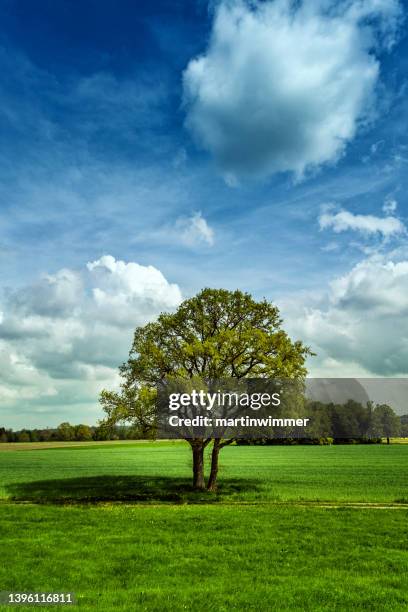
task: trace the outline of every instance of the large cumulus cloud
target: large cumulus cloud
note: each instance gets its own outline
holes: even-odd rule
[[[375,87],[379,77],[378,49],[393,46],[400,13],[399,0],[356,0],[337,2],[330,0],[304,0],[299,3],[283,0],[250,3],[243,0],[223,0],[217,8],[210,38],[206,52],[191,60],[184,73],[184,99],[187,111],[186,124],[198,143],[213,154],[227,179],[233,181],[243,175],[266,176],[279,171],[291,171],[300,176],[308,169],[338,159],[347,144],[355,135],[359,123],[370,118],[373,109]]]
[[[39,419],[38,413],[44,412],[44,424],[52,425],[71,414],[73,419],[95,422],[98,411],[97,396],[102,386],[116,383],[117,377],[117,366],[126,359],[135,326],[143,324],[157,316],[161,311],[173,310],[182,301],[178,285],[169,283],[160,271],[152,266],[144,266],[136,263],[120,261],[107,255],[79,270],[62,269],[55,274],[45,276],[36,283],[7,294],[3,299],[0,323],[0,364],[2,371],[0,394],[2,409],[0,424],[20,423],[27,424],[27,418]]]
[[[296,337],[301,337],[317,352],[317,356],[309,361],[312,375],[333,376],[406,376],[408,372],[408,260],[394,261],[376,256],[359,262],[347,273],[333,280],[326,299],[313,306],[307,305],[306,300],[311,301],[310,295],[303,302],[303,306],[300,299],[283,307],[289,327]]]

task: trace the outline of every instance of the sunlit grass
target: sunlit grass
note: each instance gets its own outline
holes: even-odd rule
[[[81,610],[213,611],[248,610],[407,610],[408,565],[407,534],[408,511],[402,502],[408,498],[408,445],[308,447],[229,447],[222,450],[219,492],[196,494],[190,489],[191,459],[187,443],[152,443],[88,445],[0,453],[0,527],[1,541],[0,590],[75,592]],[[362,505],[355,508],[341,507],[351,503]]]
[[[219,488],[217,495],[204,495],[204,501],[238,501],[257,502],[314,501],[395,502],[408,501],[408,445],[347,445],[343,446],[244,447],[232,446],[221,450]],[[191,470],[191,450],[185,442],[140,444],[92,446],[0,453],[0,497],[19,500],[50,501],[84,500],[89,501],[106,500],[147,501],[200,501],[201,497],[190,492]]]
[[[326,610],[404,610],[407,604],[408,568],[405,534],[408,512],[404,510],[334,510],[256,506],[133,506],[117,505],[64,507],[8,505],[0,506],[0,530],[2,534],[2,571],[0,579],[3,590],[76,592],[81,609],[116,610]]]

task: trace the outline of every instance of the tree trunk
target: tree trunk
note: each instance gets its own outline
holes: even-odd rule
[[[387,444],[390,444],[390,439],[387,435]]]
[[[218,465],[220,446],[221,440],[217,437],[214,441],[212,452],[211,461],[211,469],[209,479],[207,485],[207,489],[210,491],[216,491],[216,485],[218,470]]]
[[[194,489],[200,490],[205,489],[204,470],[204,443],[200,441],[201,442],[195,443],[191,443],[192,450],[193,456],[193,485]]]

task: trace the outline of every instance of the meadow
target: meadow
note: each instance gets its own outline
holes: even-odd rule
[[[216,494],[193,492],[190,486],[191,459],[188,445],[179,442],[117,443],[44,446],[33,445],[0,447],[0,528],[3,562],[0,571],[0,590],[75,592],[81,610],[348,610],[352,608],[374,610],[406,610],[408,603],[408,445],[339,446],[313,447],[228,447],[222,450],[219,489]]]

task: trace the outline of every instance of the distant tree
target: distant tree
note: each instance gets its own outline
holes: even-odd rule
[[[165,381],[167,377],[191,379],[195,377],[214,380],[232,377],[239,379],[250,377],[269,378],[273,377],[302,379],[306,376],[305,360],[310,351],[299,341],[293,343],[281,326],[282,322],[277,307],[265,300],[257,302],[249,294],[237,291],[205,289],[196,296],[183,302],[174,314],[161,314],[156,321],[136,329],[129,359],[121,368],[122,384],[120,393],[104,391],[101,396],[101,402],[106,414],[106,422],[111,423],[126,421],[148,431],[154,430],[154,407],[156,395],[155,384]],[[212,441],[211,469],[207,484],[209,490],[215,490],[218,471],[218,461],[220,449],[234,440],[228,439],[197,438],[186,440],[191,445],[193,461],[193,486],[197,489],[205,489],[204,466],[204,450]]]
[[[59,440],[64,441],[70,441],[75,440],[76,436],[76,431],[74,426],[67,422],[62,422],[57,428],[57,436]]]
[[[404,415],[400,417],[400,435],[405,438],[408,437],[408,415]]]
[[[93,439],[92,432],[91,428],[87,425],[81,424],[75,427],[75,440],[80,441],[88,441]]]
[[[93,435],[93,439],[97,441],[104,441],[112,439],[111,436],[111,429],[108,427],[102,424],[95,428],[94,434]]]
[[[39,433],[40,441],[50,441],[53,433],[53,430],[49,428],[45,428],[47,429],[41,429]]]
[[[40,440],[40,438],[39,431],[36,429],[32,430],[30,430],[30,438],[31,442],[39,442]]]
[[[338,439],[360,439],[368,435],[370,424],[371,407],[369,404],[365,405],[353,400],[348,400],[345,404],[332,405],[330,410],[331,416],[333,436]]]
[[[375,407],[372,414],[372,423],[371,427],[374,434],[387,438],[387,444],[390,444],[390,438],[397,436],[400,434],[401,423],[399,418],[391,407],[385,404],[382,404]]]
[[[20,442],[29,442],[31,441],[29,432],[25,430],[21,430],[23,431],[18,432],[17,437],[17,441]]]
[[[311,422],[306,431],[307,436],[311,438],[330,437],[332,434],[332,420],[333,404],[326,404],[319,401],[313,401],[309,400],[307,403],[308,410],[308,414],[312,415]]]

